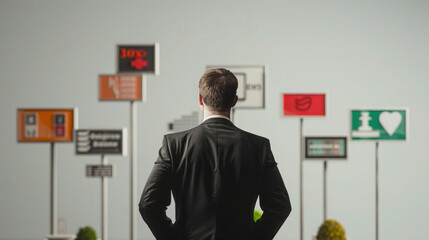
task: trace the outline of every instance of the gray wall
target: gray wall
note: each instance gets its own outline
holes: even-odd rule
[[[207,64],[264,64],[268,67],[267,106],[265,110],[238,110],[235,123],[241,128],[269,138],[277,161],[292,200],[293,212],[275,239],[299,239],[299,124],[297,119],[281,117],[281,92],[328,92],[328,117],[305,120],[305,135],[335,134],[346,135],[349,130],[349,109],[363,107],[409,107],[411,136],[409,142],[381,142],[380,147],[380,239],[428,239],[427,224],[429,193],[427,189],[429,162],[427,151],[428,117],[428,79],[429,5],[427,1],[308,1],[302,2],[280,1],[1,1],[0,6],[0,142],[0,239],[41,239],[49,232],[49,144],[18,144],[16,138],[16,108],[79,107],[79,125],[83,128],[114,128],[129,127],[129,105],[124,102],[99,102],[97,98],[97,74],[115,72],[115,43],[160,43],[161,73],[159,77],[149,76],[147,103],[139,103],[138,155],[139,195],[154,161],[168,122],[198,109],[197,98],[197,83]],[[345,227],[348,235],[352,240],[374,239],[374,164],[375,144],[371,142],[350,142],[348,161],[329,163],[329,194],[328,217],[338,219]],[[73,143],[57,144],[59,167],[59,217],[67,219],[69,233],[75,233],[80,226],[92,225],[100,232],[100,180],[85,178],[84,165],[99,162],[99,157],[74,156]],[[129,234],[129,158],[110,157],[108,162],[116,164],[117,176],[109,181],[110,239],[127,239]],[[311,239],[322,222],[322,162],[305,162],[305,239]],[[138,219],[138,239],[153,239],[143,220]],[[174,206],[167,211],[174,218]]]

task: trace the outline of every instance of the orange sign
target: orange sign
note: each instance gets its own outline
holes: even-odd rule
[[[99,100],[137,100],[142,101],[142,76],[132,75],[99,75]]]
[[[73,141],[74,115],[77,110],[71,109],[18,109],[18,142],[68,142]]]

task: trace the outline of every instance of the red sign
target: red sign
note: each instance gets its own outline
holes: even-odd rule
[[[325,94],[283,94],[283,115],[286,116],[326,116],[325,105]]]
[[[56,137],[64,137],[65,135],[65,127],[64,125],[62,126],[55,126],[54,131],[55,138]]]

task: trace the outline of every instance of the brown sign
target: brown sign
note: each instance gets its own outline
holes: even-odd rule
[[[142,101],[142,76],[134,75],[99,75],[99,100],[135,100]]]
[[[18,109],[18,142],[66,142],[73,141],[74,115],[74,109]]]

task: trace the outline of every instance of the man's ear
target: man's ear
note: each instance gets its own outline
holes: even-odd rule
[[[233,103],[231,107],[231,108],[235,106],[238,100],[238,96],[236,95],[235,95]]]
[[[199,103],[201,106],[205,103],[203,103],[203,98],[201,94],[199,94]]]

